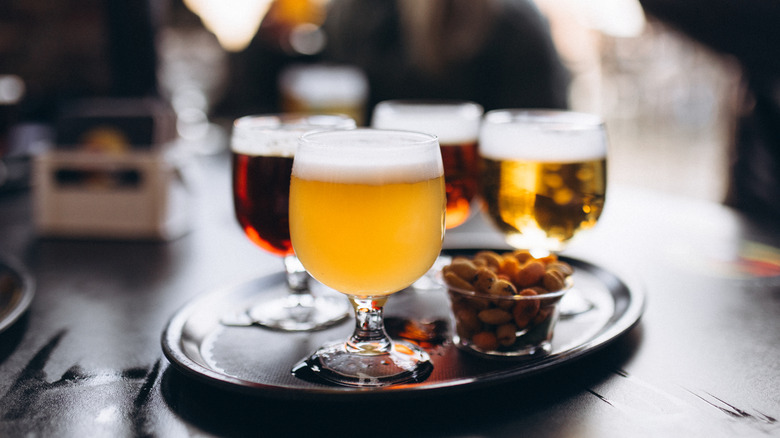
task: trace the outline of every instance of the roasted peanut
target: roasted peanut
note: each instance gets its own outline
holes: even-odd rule
[[[514,304],[513,300],[507,299],[505,298],[515,295],[517,291],[514,285],[509,281],[499,278],[491,287],[488,292],[492,295],[498,297],[492,301],[494,305],[505,310],[511,309]]]
[[[516,340],[516,334],[517,328],[513,323],[508,323],[497,327],[496,332],[496,337],[499,344],[503,346],[509,346],[513,344]]]
[[[465,258],[459,257],[454,259],[447,267],[446,272],[451,272],[457,275],[461,278],[467,281],[471,282],[475,277],[478,269],[476,265],[472,262]]]
[[[516,295],[517,291],[514,285],[509,281],[505,280],[501,278],[497,278],[497,279],[490,287],[487,292],[492,295],[503,296],[507,296]]]
[[[486,293],[497,279],[496,275],[493,271],[486,267],[482,267],[477,270],[473,284],[475,291]]]
[[[553,263],[557,262],[558,258],[557,257],[554,253],[550,253],[549,255],[535,259],[540,262],[546,266],[552,263]]]
[[[474,257],[475,260],[484,260],[487,266],[490,266],[492,270],[497,271],[500,267],[502,259],[500,255],[492,251],[479,251]]]
[[[479,320],[486,324],[493,325],[499,325],[504,324],[512,320],[512,314],[506,311],[499,308],[493,308],[480,311],[477,316],[478,316]]]
[[[526,263],[528,261],[533,259],[533,257],[528,250],[515,250],[512,254],[515,259],[516,259],[522,264]]]
[[[457,275],[453,272],[445,272],[444,275],[444,281],[451,287],[463,290],[470,291],[475,291],[474,286],[466,280]]]
[[[518,300],[513,309],[512,315],[515,323],[518,328],[522,329],[529,325],[530,322],[533,321],[539,310],[540,306],[539,300]],[[538,295],[536,292],[530,289],[524,289],[518,294],[522,296],[534,296]]]
[[[487,309],[491,307],[492,300],[490,298],[476,297],[468,297],[467,301],[470,307],[477,311]]]
[[[487,331],[483,331],[478,333],[473,336],[471,340],[475,347],[481,350],[488,351],[492,351],[497,349],[499,345],[495,334]]]
[[[543,307],[541,308],[540,308],[537,314],[534,318],[532,322],[534,325],[538,325],[543,323],[544,322],[545,322],[552,312],[553,308],[551,307]]]
[[[545,267],[541,262],[533,260],[523,265],[519,272],[515,281],[518,287],[528,287],[537,284],[542,278],[545,272]]]
[[[547,270],[555,270],[561,272],[565,277],[569,276],[573,274],[573,268],[567,263],[559,260],[553,263],[547,264]]]
[[[516,278],[521,268],[521,263],[515,258],[511,256],[506,256],[508,257],[504,257],[498,272],[500,275],[504,275],[512,281]]]
[[[472,263],[478,268],[485,267],[487,267],[487,264],[485,260],[483,259],[472,259]]]
[[[478,331],[481,327],[481,323],[475,311],[471,309],[463,308],[454,313],[459,323],[459,326],[466,330],[469,335],[473,333]]]
[[[563,274],[559,271],[555,270],[547,270],[544,275],[542,281],[544,288],[551,292],[559,291],[564,288],[565,284],[565,278]]]

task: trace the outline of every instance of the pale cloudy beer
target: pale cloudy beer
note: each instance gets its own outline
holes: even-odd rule
[[[296,376],[303,370],[335,383],[348,386],[371,387],[422,381],[433,371],[433,364],[428,353],[418,345],[399,339],[390,338],[384,326],[383,308],[389,296],[410,285],[428,271],[439,255],[445,230],[444,220],[445,208],[444,172],[438,142],[435,136],[419,132],[367,129],[309,133],[302,136],[293,164],[290,192],[290,228],[293,247],[306,269],[320,282],[346,295],[354,310],[355,322],[353,333],[344,341],[323,345],[292,369]]]
[[[394,293],[406,287],[423,275],[432,265],[440,252],[444,231],[444,210],[445,198],[443,169],[437,148],[420,149],[420,143],[435,141],[435,137],[416,133],[362,129],[355,130],[336,148],[323,147],[329,134],[306,135],[301,142],[293,166],[290,193],[290,225],[293,245],[299,258],[310,274],[323,283],[345,294],[359,296],[379,296]]]
[[[372,117],[372,127],[384,129],[398,129],[430,133],[437,136],[440,144],[445,174],[446,195],[447,199],[446,228],[450,229],[462,224],[473,215],[476,205],[474,201],[477,194],[478,138],[481,118],[484,112],[482,107],[474,102],[453,100],[391,100],[378,103]]]
[[[603,124],[598,117],[586,114],[553,111],[545,112],[495,111],[487,114],[480,138],[480,193],[485,203],[488,216],[504,234],[508,243],[514,247],[542,251],[560,251],[575,234],[595,225],[604,207],[606,187],[606,140]]]

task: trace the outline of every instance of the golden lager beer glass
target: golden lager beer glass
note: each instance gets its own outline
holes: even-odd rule
[[[604,124],[600,117],[590,114],[552,110],[522,110],[508,109],[488,112],[484,118],[480,134],[480,191],[489,219],[503,233],[508,244],[516,248],[529,250],[536,257],[563,250],[568,242],[577,234],[594,226],[603,210],[606,190],[607,138]],[[565,295],[561,304],[561,312],[563,316],[579,313],[588,309],[591,305],[585,301],[575,307],[578,296],[575,288]]]
[[[428,353],[413,344],[388,338],[383,321],[383,308],[388,296],[409,286],[430,268],[440,252],[444,233],[445,202],[444,175],[440,149],[435,136],[422,133],[364,128],[354,130],[310,133],[302,135],[293,165],[290,192],[290,228],[293,247],[301,262],[312,276],[324,284],[347,295],[355,311],[356,321],[354,332],[347,340],[324,346],[300,364],[325,379],[339,384],[353,386],[382,386],[396,383],[420,381],[430,373],[432,366]]]
[[[235,121],[231,141],[232,182],[235,216],[246,236],[260,248],[283,259],[286,275],[285,291],[264,291],[247,311],[246,315],[252,323],[276,329],[290,331],[304,331],[321,329],[335,324],[349,315],[349,303],[337,296],[318,295],[313,293],[309,276],[296,257],[290,239],[288,215],[289,186],[293,160],[299,136],[311,130],[336,129],[349,129],[355,127],[354,119],[340,115],[310,115],[286,113],[277,114],[246,116]]]

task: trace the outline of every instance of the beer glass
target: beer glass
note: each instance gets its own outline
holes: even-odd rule
[[[303,367],[329,381],[348,386],[382,386],[405,382],[422,381],[431,371],[433,366],[427,353],[413,343],[390,339],[384,328],[383,308],[388,296],[409,286],[430,268],[440,252],[444,233],[445,202],[444,175],[440,149],[435,136],[417,132],[365,129],[308,133],[301,137],[293,165],[290,192],[290,229],[293,246],[301,261],[311,275],[324,284],[347,295],[356,315],[356,325],[349,339],[321,347],[293,370]]]
[[[245,312],[252,323],[271,328],[289,331],[301,331],[321,329],[333,325],[349,315],[349,303],[338,296],[326,296],[313,293],[309,276],[296,257],[291,244],[288,217],[289,187],[293,159],[297,146],[298,137],[309,130],[336,129],[350,129],[355,127],[355,123],[350,117],[339,115],[308,115],[286,114],[248,116],[237,119],[234,123],[231,141],[232,163],[232,188],[236,218],[248,238],[263,250],[283,258],[286,275],[285,291],[267,291]]]
[[[447,202],[446,215],[446,228],[450,229],[459,226],[468,220],[476,210],[474,201],[477,194],[477,164],[478,156],[477,147],[480,124],[484,109],[475,102],[456,100],[390,100],[378,103],[374,110],[371,123],[373,128],[406,130],[431,133],[437,136],[440,144],[445,174],[445,182]]]
[[[508,109],[490,111],[485,115],[480,134],[480,192],[489,219],[504,234],[506,242],[514,248],[530,250],[536,258],[563,250],[571,238],[595,225],[604,207],[606,186],[607,140],[604,123],[597,115],[555,110],[530,110]],[[561,316],[568,316],[586,311],[592,306],[575,288],[566,293],[561,303]]]

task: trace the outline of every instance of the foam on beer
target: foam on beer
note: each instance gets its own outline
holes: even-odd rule
[[[508,123],[504,124],[494,124],[483,126],[480,136],[480,154],[485,157],[500,160],[529,160],[545,162],[569,162],[604,159],[607,152],[607,143],[604,131],[594,126],[584,127],[573,127],[566,129],[540,129],[532,125]]]
[[[345,129],[355,128],[355,121],[343,116],[327,115],[297,116],[292,114],[278,116],[273,115],[261,116],[249,116],[236,121],[231,141],[231,148],[233,152],[247,155],[264,156],[293,157],[298,145],[298,138],[305,133],[314,130],[334,129],[338,128]]]
[[[306,154],[298,154],[293,161],[293,176],[303,179],[338,183],[365,184],[412,183],[431,179],[443,175],[442,159],[433,154],[439,154],[438,149],[422,148],[419,140],[424,137],[412,132],[417,140],[410,143],[407,136],[400,134],[390,134],[379,136],[369,130],[351,131],[356,134],[361,131],[365,135],[354,135],[338,137],[338,142],[309,145],[303,144],[299,147],[306,148]],[[431,137],[429,141],[436,141]]]
[[[469,143],[476,141],[480,122],[479,116],[468,119],[459,118],[449,112],[432,110],[428,111],[421,110],[417,111],[410,110],[403,112],[384,112],[375,116],[374,127],[384,129],[399,129],[427,133],[437,136],[441,145]]]
[[[260,156],[258,155],[267,156],[293,157],[297,148],[298,142],[298,138],[309,130],[302,128],[294,129],[288,128],[286,129],[267,129],[261,132],[241,133],[236,131],[231,141],[231,147],[233,152],[247,155]]]

